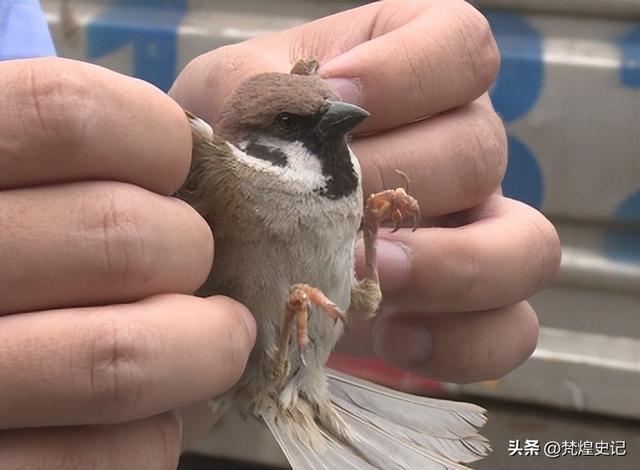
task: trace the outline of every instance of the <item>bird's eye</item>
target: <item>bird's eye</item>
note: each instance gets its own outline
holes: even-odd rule
[[[299,128],[301,124],[301,118],[297,115],[285,112],[278,115],[276,119],[276,124],[283,130],[289,132],[293,131]]]

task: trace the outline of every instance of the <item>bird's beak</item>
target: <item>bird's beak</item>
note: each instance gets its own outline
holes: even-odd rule
[[[366,110],[355,105],[339,101],[329,101],[320,120],[317,125],[317,130],[326,136],[344,136],[366,118],[370,115]]]

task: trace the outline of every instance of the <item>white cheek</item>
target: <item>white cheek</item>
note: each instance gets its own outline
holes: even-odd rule
[[[288,161],[286,167],[300,179],[310,183],[324,184],[326,179],[322,173],[322,169],[321,164],[317,156],[311,154],[303,144],[299,142],[290,142],[285,144],[281,148],[283,152],[287,157]]]
[[[272,174],[280,180],[289,184],[303,192],[320,189],[326,187],[327,179],[323,174],[321,164],[318,158],[309,152],[301,142],[289,142],[274,138],[264,138],[257,141],[261,145],[279,149],[287,158],[286,166],[280,167],[272,163],[252,156],[244,152],[248,142],[241,142],[238,149],[232,145],[232,150],[235,156],[250,167],[261,172]]]

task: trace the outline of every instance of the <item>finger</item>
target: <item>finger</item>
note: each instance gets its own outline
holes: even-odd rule
[[[0,469],[40,469],[45,468],[49,470],[121,470],[130,469],[173,470],[177,467],[180,450],[181,421],[177,413],[168,412],[139,421],[116,425],[66,427],[52,428],[20,429],[0,432]]]
[[[272,52],[266,53],[262,47],[254,47],[250,41],[223,47],[197,57],[188,64],[176,79],[168,94],[177,101],[181,106],[210,123],[215,124],[219,117],[223,105],[243,80],[256,74],[268,72],[288,72],[291,67],[288,56]],[[281,44],[277,51],[282,51],[285,44]]]
[[[383,312],[373,321],[358,323],[352,326],[340,343],[340,351],[348,354],[357,355],[377,356],[404,369],[447,382],[464,383],[499,378],[522,363],[531,355],[537,343],[538,327],[536,314],[526,301],[515,305],[486,311],[455,313],[409,314],[394,314],[390,312]]]
[[[560,247],[556,231],[548,220],[533,208],[517,201],[496,196],[486,203],[491,209],[490,215],[466,226],[455,228],[437,228],[419,229],[415,234],[406,229],[393,234],[384,233],[385,240],[378,244],[378,262],[385,305],[395,310],[439,311],[448,312],[483,310],[513,304],[528,298],[541,288],[558,270],[560,258]],[[358,271],[363,272],[363,256],[360,250],[358,258]]]
[[[499,54],[487,20],[475,9],[466,2],[445,1],[405,2],[405,10],[399,9],[396,1],[377,4],[377,13],[360,22],[355,16],[359,10],[352,11],[353,17],[331,17],[332,27],[340,31],[340,20],[348,30],[356,27],[370,36],[364,37],[354,34],[341,41],[346,51],[321,65],[319,72],[323,78],[328,79],[345,100],[363,106],[372,114],[358,130],[364,132],[391,128],[468,103],[485,92],[496,77],[499,65]]]
[[[418,315],[398,315],[380,319],[373,328],[373,348],[378,356],[404,368],[438,380],[460,383],[473,382],[501,377],[525,361],[532,353],[537,343],[538,325],[536,314],[526,301],[512,306],[488,311],[450,314]]]
[[[223,297],[202,298],[174,294],[153,297],[139,302],[114,306],[55,310],[0,317],[0,429],[12,428],[124,422],[146,417],[220,394],[229,389],[241,376],[255,337],[255,325],[250,313],[238,303]]]
[[[386,132],[356,139],[351,144],[361,163],[365,195],[403,186],[403,179],[395,172],[400,169],[408,175],[411,185],[411,194],[420,204],[422,214],[427,217],[453,213],[478,205],[499,188],[507,164],[507,143],[503,124],[485,98],[468,105],[440,115]]]
[[[5,313],[68,306],[92,305],[130,301],[165,292],[192,293],[204,282],[211,268],[213,245],[211,232],[205,221],[184,202],[156,194],[133,185],[110,182],[87,182],[0,192],[0,230],[2,237],[0,256],[3,266],[0,272],[0,314]]]
[[[0,63],[0,147],[0,190],[43,184],[96,179],[129,182],[160,193],[171,194],[182,184],[190,167],[191,145],[190,129],[181,108],[158,89],[147,83],[90,64],[58,58],[44,58]]]
[[[296,59],[314,57],[321,63],[319,74],[333,85],[345,100],[360,104],[373,113],[359,128],[362,132],[389,128],[468,103],[486,91],[495,78],[499,64],[499,54],[486,19],[476,10],[465,2],[405,2],[401,9],[396,2],[379,2],[318,20],[287,31],[218,49],[195,59],[186,66],[169,93],[187,109],[213,123],[218,119],[221,106],[243,79],[261,72],[288,72]]]

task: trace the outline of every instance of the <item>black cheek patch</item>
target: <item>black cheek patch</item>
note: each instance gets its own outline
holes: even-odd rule
[[[287,158],[285,154],[278,149],[253,142],[252,141],[244,150],[247,154],[256,158],[271,162],[274,165],[280,167],[285,167],[287,163]]]

